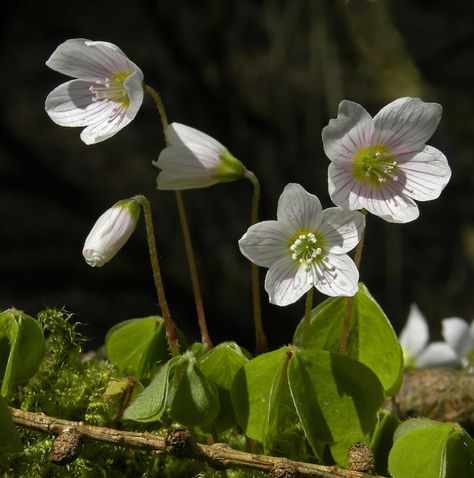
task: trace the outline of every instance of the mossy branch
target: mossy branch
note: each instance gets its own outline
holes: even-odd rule
[[[283,458],[256,454],[236,450],[225,444],[219,443],[208,445],[192,442],[186,447],[176,447],[175,442],[167,437],[159,436],[149,433],[144,433],[125,431],[102,427],[88,425],[83,422],[76,422],[48,416],[41,413],[29,412],[10,407],[11,414],[16,425],[51,434],[59,434],[73,430],[81,435],[83,439],[134,448],[146,448],[158,453],[163,453],[204,462],[216,469],[239,468],[248,468],[271,473],[272,469],[282,463],[294,467],[297,471],[297,476],[306,477],[339,478],[368,478],[374,476],[364,473],[351,471],[332,466],[326,466],[287,460]]]

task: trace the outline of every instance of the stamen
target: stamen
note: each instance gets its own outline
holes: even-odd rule
[[[300,234],[294,242],[288,247],[292,253],[290,257],[301,265],[305,266],[308,272],[311,268],[311,264],[319,259],[322,254],[322,250],[314,233],[310,232],[304,234]]]
[[[96,102],[98,101],[119,103],[121,106],[128,107],[129,99],[127,92],[124,86],[124,81],[132,72],[121,72],[114,75],[110,78],[99,79],[95,81],[95,86],[90,84],[89,89],[92,95],[92,102]]]
[[[398,163],[394,160],[387,147],[378,145],[373,145],[367,148],[362,148],[354,158],[354,175],[356,178],[365,182],[369,181],[373,184],[383,184],[390,180],[397,181],[398,179],[396,172],[398,168]]]

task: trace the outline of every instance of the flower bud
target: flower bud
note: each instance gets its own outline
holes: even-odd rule
[[[135,230],[141,211],[139,203],[133,198],[119,201],[99,217],[86,239],[83,250],[83,255],[87,263],[93,267],[100,267],[111,260],[124,245]]]

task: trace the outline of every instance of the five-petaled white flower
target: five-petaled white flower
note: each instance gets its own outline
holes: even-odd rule
[[[458,326],[459,319],[453,318],[443,320],[443,335],[447,343],[443,342],[434,342],[428,345],[429,335],[428,325],[424,316],[416,305],[412,303],[407,321],[399,336],[399,341],[403,351],[405,366],[406,369],[421,368],[444,367],[458,367],[460,363],[457,350],[461,348],[453,345],[460,344],[461,338],[456,333]]]
[[[144,92],[142,71],[116,46],[109,42],[80,39],[71,39],[58,46],[46,63],[51,69],[77,79],[61,84],[48,95],[45,104],[46,111],[53,121],[61,126],[76,127],[87,126],[81,133],[81,139],[87,144],[94,144],[105,140],[114,135],[134,119],[143,101]]]
[[[101,267],[112,259],[124,245],[128,240],[134,231],[137,225],[141,210],[140,204],[133,198],[119,201],[99,217],[86,239],[83,250],[83,255],[87,263],[93,267]]]
[[[364,215],[356,211],[346,211],[336,207],[330,208],[323,211],[319,199],[308,192],[299,184],[290,183],[285,188],[278,201],[277,220],[261,222],[251,226],[239,241],[241,253],[257,265],[269,268],[265,281],[265,288],[269,295],[270,302],[282,306],[290,304],[297,300],[313,286],[321,292],[330,296],[352,296],[357,292],[359,273],[353,261],[346,253],[355,247],[359,241],[365,225]]]
[[[373,118],[369,114],[360,104],[345,100],[340,103],[337,119],[332,119],[322,132],[324,151],[331,161],[328,176],[330,196],[335,204],[350,210],[364,209],[390,222],[404,223],[416,219],[420,213],[414,200],[425,201],[437,198],[450,179],[451,173],[446,157],[437,149],[425,144],[434,132],[440,120],[442,111],[441,105],[434,103],[426,103],[417,98],[399,98],[387,105]]]
[[[193,128],[177,123],[171,123],[166,130],[166,137],[168,146],[162,150],[158,159],[153,164],[161,169],[157,179],[157,188],[161,190],[180,190],[207,187],[222,182],[228,182],[236,180],[243,176],[245,169],[243,164],[237,159],[220,143],[208,135]]]

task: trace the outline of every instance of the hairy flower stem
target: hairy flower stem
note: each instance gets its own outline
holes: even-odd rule
[[[153,276],[158,298],[166,329],[166,336],[171,354],[173,357],[180,354],[180,349],[176,331],[176,327],[171,315],[166,298],[162,280],[157,251],[152,217],[151,212],[150,204],[147,198],[143,195],[139,195],[134,198],[142,207],[144,214],[148,244]]]
[[[208,332],[203,304],[201,291],[194,253],[183,199],[181,191],[175,191],[175,195],[179,218],[182,231],[186,254],[191,280],[198,322],[201,334],[201,340],[207,349],[211,349],[213,345]],[[160,94],[153,88],[147,85],[145,85],[145,92],[151,96],[155,103],[159,113],[162,125],[165,143],[168,144],[166,136],[166,130],[168,123],[166,112]]]
[[[343,328],[339,345],[339,353],[345,355],[349,336],[349,333],[352,316],[353,301],[353,297],[348,297],[344,314]],[[364,245],[365,231],[365,227],[362,232],[360,240],[356,248],[354,256],[354,262],[357,268],[360,269],[361,258]],[[361,212],[366,216],[367,212],[364,208]]]
[[[314,287],[310,287],[312,288],[306,293],[305,312],[303,326],[303,337],[302,341],[303,347],[307,347],[309,339],[310,331],[310,326],[311,316],[313,305]]]
[[[255,338],[256,344],[255,349],[257,355],[267,351],[267,339],[263,329],[261,313],[259,275],[258,266],[251,262],[252,301],[253,299],[253,311],[255,331]],[[258,223],[258,211],[260,196],[260,185],[258,179],[254,173],[246,169],[244,171],[244,176],[252,183],[253,189],[251,212],[251,225]]]

